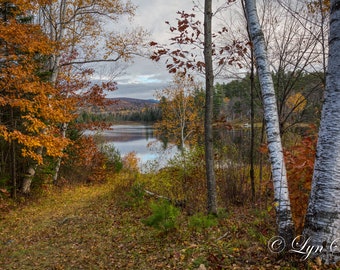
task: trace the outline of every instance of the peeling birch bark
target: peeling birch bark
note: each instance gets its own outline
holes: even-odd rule
[[[292,219],[287,179],[280,133],[278,113],[277,104],[271,72],[270,72],[264,36],[262,31],[257,12],[255,0],[246,0],[245,2],[246,14],[248,22],[249,31],[253,45],[258,75],[260,80],[264,109],[264,117],[266,125],[266,130],[271,167],[274,189],[274,195],[277,218],[278,233],[288,242],[292,241],[294,234],[294,225]]]
[[[328,67],[326,79],[325,101],[322,110],[321,122],[317,147],[317,152],[312,183],[311,193],[305,221],[304,235],[306,239],[310,238],[310,245],[323,247],[323,254],[322,256],[326,263],[336,262],[340,260],[340,121],[340,20],[340,0],[331,0],[331,5],[330,26]],[[319,254],[311,254],[313,255],[319,256]]]

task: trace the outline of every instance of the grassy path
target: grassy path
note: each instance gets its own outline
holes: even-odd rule
[[[0,228],[0,241],[1,246],[0,268],[9,269],[83,269],[85,265],[91,264],[100,266],[99,262],[95,261],[96,253],[106,251],[106,249],[101,251],[104,244],[103,240],[108,237],[113,227],[114,217],[114,213],[110,211],[108,196],[111,193],[107,186],[100,186],[95,188],[91,187],[81,187],[69,190],[66,190],[62,193],[52,195],[42,200],[12,212],[1,221]]]
[[[101,186],[89,187],[79,187],[64,191],[58,194],[53,194],[30,205],[13,211],[1,218],[0,223],[0,269],[163,269],[177,244],[176,242],[164,242],[164,238],[155,238],[155,231],[146,229],[140,220],[146,214],[144,210],[129,209],[122,207],[116,207],[113,197],[113,188],[109,183]]]
[[[112,182],[103,185],[93,186],[83,186],[52,193],[45,197],[30,204],[16,209],[0,217],[0,269],[125,269],[147,270],[160,269],[198,269],[202,263],[209,269],[302,269],[300,265],[293,267],[294,263],[290,262],[278,261],[266,249],[264,235],[273,233],[268,231],[273,220],[269,218],[264,218],[261,213],[250,213],[245,210],[236,210],[226,218],[219,219],[219,225],[199,232],[188,228],[186,216],[181,217],[181,223],[179,229],[168,234],[163,234],[152,228],[147,227],[140,221],[150,214],[146,202],[142,206],[127,207],[123,205],[124,198],[115,196]],[[222,239],[216,240],[223,235]]]

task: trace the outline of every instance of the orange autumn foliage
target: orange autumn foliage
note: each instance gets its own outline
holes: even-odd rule
[[[285,151],[285,155],[288,179],[288,183],[293,217],[297,233],[301,233],[304,223],[304,218],[306,213],[311,186],[316,150],[317,137],[315,133],[315,127],[313,127],[307,136],[303,137],[301,141],[289,149]]]
[[[105,181],[107,175],[106,160],[107,162],[105,155],[99,151],[95,141],[92,137],[82,136],[75,140],[73,144],[69,146],[66,150],[67,154],[63,161],[64,165],[64,170],[67,176],[67,181],[72,181],[76,182],[85,183],[101,182]]]
[[[293,219],[295,225],[296,233],[301,233],[304,225],[304,219],[306,212],[310,193],[314,167],[314,162],[316,153],[317,135],[315,126],[311,126],[310,129],[300,142],[289,148],[284,150],[284,154],[287,173],[289,193],[290,200]],[[267,145],[263,144],[259,149],[260,153],[267,154],[268,152]]]
[[[25,18],[29,12],[27,8],[31,7],[28,2],[18,0],[11,7],[14,12],[8,12],[7,19],[2,18],[0,21],[0,87],[1,91],[0,100],[0,108],[2,112],[0,120],[0,138],[9,143],[13,142],[17,142],[21,150],[22,156],[30,158],[41,164],[43,161],[42,154],[37,151],[40,147],[46,149],[46,154],[52,156],[58,156],[62,155],[62,149],[68,144],[68,140],[59,137],[57,131],[58,127],[58,123],[71,120],[71,116],[63,110],[68,103],[62,100],[58,95],[58,91],[49,83],[42,80],[39,74],[43,71],[44,60],[54,51],[55,47],[42,32],[38,26],[28,22],[22,23],[19,18]],[[3,6],[7,3],[1,3]]]

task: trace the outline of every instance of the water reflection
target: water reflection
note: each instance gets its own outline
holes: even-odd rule
[[[106,144],[113,145],[120,153],[123,156],[131,152],[135,152],[137,156],[140,160],[140,167],[142,171],[145,167],[146,163],[152,161],[156,162],[158,167],[164,167],[169,159],[174,156],[177,152],[177,147],[169,147],[165,152],[164,145],[154,136],[154,129],[152,125],[132,124],[130,125],[114,125],[111,130],[105,130],[100,134],[104,139]]]
[[[120,125],[114,125],[111,130],[106,130],[100,133],[101,141],[107,144],[114,146],[120,153],[122,157],[131,152],[135,152],[140,161],[140,169],[144,172],[146,167],[149,167],[150,163],[154,163],[153,169],[158,169],[167,165],[169,159],[175,156],[179,151],[177,147],[167,143],[167,149],[164,151],[165,144],[159,140],[154,133],[154,129],[152,125],[134,124],[122,124]],[[249,139],[250,137],[249,130],[234,130],[216,129],[215,131],[216,147],[220,148],[226,145],[238,147],[237,155],[233,151],[231,156],[227,158],[243,162],[248,162],[249,145],[250,145]],[[94,135],[94,132],[87,132],[88,135]]]
[[[147,141],[155,138],[154,133],[154,129],[152,125],[113,125],[111,130],[106,130],[101,133],[105,138],[106,139],[115,142],[137,141],[140,140]]]

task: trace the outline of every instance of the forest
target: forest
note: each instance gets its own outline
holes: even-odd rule
[[[225,1],[193,0],[190,9],[187,4],[178,6],[178,11],[159,22],[167,25],[169,37],[166,41],[154,37],[147,29],[132,22],[144,4],[131,0],[0,0],[0,269],[312,269],[340,269],[340,124],[340,0],[229,0]],[[163,143],[164,153],[170,146],[177,150],[162,168],[158,159],[142,167],[136,151],[124,155],[113,145],[107,144],[100,132],[112,130],[113,126],[130,122],[151,123],[157,139]],[[126,66],[137,65],[136,56],[164,66],[172,78],[166,86],[155,90],[154,99],[144,100],[137,94],[132,98],[111,98],[111,94],[120,89],[119,79]],[[131,28],[122,26],[128,20]]]

